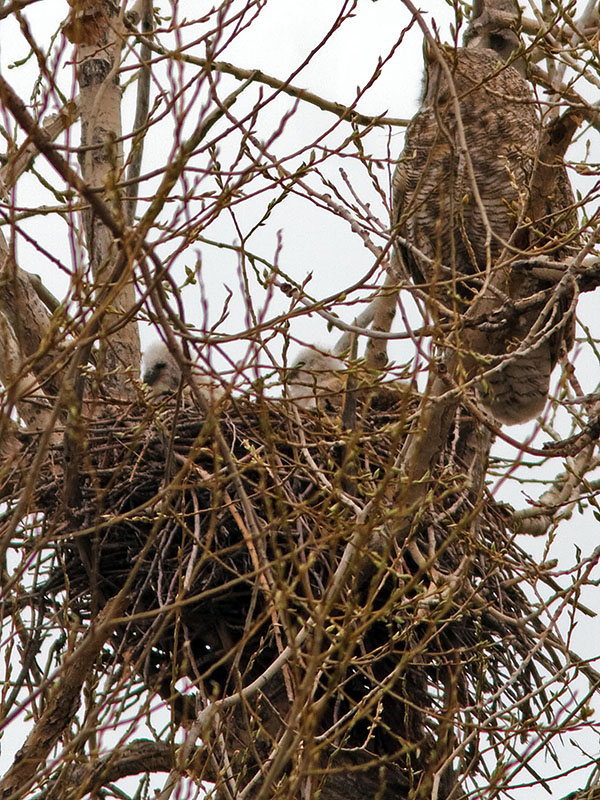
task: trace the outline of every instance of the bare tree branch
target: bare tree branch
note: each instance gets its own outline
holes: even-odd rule
[[[58,680],[50,692],[44,713],[17,754],[12,765],[0,781],[0,791],[4,797],[8,797],[21,792],[32,784],[37,771],[43,763],[77,710],[82,686],[90,669],[102,648],[114,629],[120,616],[128,605],[128,587],[126,587],[108,603],[96,622],[73,652],[67,657],[59,673]]]
[[[77,4],[65,29],[67,36],[78,45],[79,62],[78,71],[82,125],[82,149],[80,153],[83,180],[90,186],[103,186],[116,219],[122,217],[122,204],[117,187],[122,169],[121,91],[117,81],[123,34],[115,8],[110,0],[92,0],[86,5]],[[137,322],[131,321],[121,327],[119,337],[112,337],[110,341],[102,336],[97,365],[100,372],[106,371],[105,381],[111,394],[116,397],[133,397],[130,379],[138,375],[140,356],[140,343]],[[105,221],[95,216],[94,209],[84,210],[84,221],[91,269],[96,285],[96,298],[100,297],[109,283],[119,251],[115,245],[112,228],[106,226]],[[136,303],[133,276],[134,261],[123,265],[119,279],[120,284],[113,301],[116,312],[107,312],[100,331],[109,330]]]
[[[330,101],[307,90],[292,85],[288,82],[266,74],[258,69],[246,69],[227,62],[209,60],[181,53],[180,58],[187,63],[206,69],[231,75],[239,80],[261,83],[337,116],[341,119],[350,123],[363,126],[381,126],[406,127],[411,120],[403,118],[388,117],[383,114],[374,116],[362,114],[349,107],[342,104]],[[169,52],[147,37],[139,37],[150,50],[161,56],[168,56]]]

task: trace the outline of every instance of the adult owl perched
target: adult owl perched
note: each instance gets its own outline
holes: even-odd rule
[[[425,90],[421,108],[407,128],[405,146],[394,175],[392,230],[396,236],[394,268],[398,277],[410,276],[459,320],[477,294],[476,317],[488,318],[509,300],[519,301],[559,282],[560,271],[544,281],[531,270],[512,270],[510,261],[532,253],[548,254],[555,260],[565,256],[565,241],[573,225],[573,198],[564,165],[554,170],[552,186],[531,223],[533,205],[529,189],[540,147],[542,127],[521,60],[506,64],[506,59],[514,58],[519,42],[505,15],[484,13],[472,22],[465,38],[467,46],[458,50],[439,48],[427,65]],[[482,402],[500,423],[517,424],[541,413],[548,393],[550,377],[563,341],[568,349],[572,343],[572,319],[560,318],[567,304],[562,298],[553,315],[523,344],[539,317],[543,304],[509,315],[506,325],[485,325],[446,337],[443,345],[460,350],[468,376],[485,371],[478,390]],[[442,311],[442,322],[451,318]]]

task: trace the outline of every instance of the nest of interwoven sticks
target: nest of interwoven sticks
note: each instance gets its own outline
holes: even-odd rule
[[[474,459],[486,459],[485,440],[475,423],[459,412],[426,500],[414,513],[410,532],[399,536],[393,501],[401,487],[398,454],[407,434],[414,429],[418,401],[405,391],[380,391],[359,402],[352,430],[345,429],[337,412],[300,411],[290,402],[261,399],[224,401],[208,414],[194,407],[176,409],[173,403],[94,422],[88,428],[80,480],[80,503],[65,522],[59,471],[44,471],[35,502],[44,515],[43,527],[59,529],[54,566],[39,587],[47,599],[68,593],[70,610],[89,620],[109,597],[130,581],[130,621],[113,636],[112,647],[126,653],[149,687],[184,679],[207,687],[210,697],[226,697],[258,678],[307,625],[311,633],[261,690],[267,700],[255,711],[273,738],[289,707],[290,693],[304,681],[306,662],[317,646],[321,653],[309,694],[318,714],[313,726],[326,746],[390,756],[389,763],[399,765],[400,784],[411,785],[443,737],[449,742],[448,709],[453,707],[452,724],[459,725],[463,708],[479,706],[489,695],[495,711],[515,706],[506,716],[526,727],[545,703],[540,676],[554,654],[541,648],[528,660],[536,641],[536,620],[522,586],[529,566],[506,529],[504,514],[491,498],[473,490]],[[239,719],[238,726],[258,724],[254,718]]]

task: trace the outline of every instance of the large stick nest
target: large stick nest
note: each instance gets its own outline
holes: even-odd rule
[[[396,460],[407,431],[415,424],[415,400],[392,391],[380,392],[359,403],[354,431],[344,430],[338,413],[304,412],[281,400],[232,400],[208,414],[192,408],[131,409],[125,416],[92,422],[86,433],[79,506],[66,512],[61,503],[61,470],[46,468],[37,490],[36,505],[44,513],[44,533],[59,532],[52,569],[39,588],[50,606],[68,596],[69,608],[90,620],[105,601],[130,580],[131,618],[112,639],[112,648],[131,659],[149,687],[172,687],[183,677],[213,698],[235,693],[259,676],[310,620],[311,636],[259,692],[231,713],[238,747],[245,741],[254,764],[281,733],[290,706],[289,691],[302,694],[313,741],[319,735],[320,764],[335,750],[344,763],[387,757],[387,788],[413,786],[435,758],[442,759],[440,742],[458,742],[475,709],[489,703],[488,713],[509,709],[506,724],[526,729],[545,701],[538,671],[547,669],[552,652],[539,649],[535,658],[528,658],[537,639],[535,616],[521,586],[529,566],[506,528],[503,510],[472,485],[486,455],[484,434],[460,411],[425,502],[415,512],[410,532],[399,537],[393,502],[402,485]],[[341,558],[352,558],[339,591],[331,591]],[[492,739],[503,725],[501,712],[490,727]],[[350,539],[359,546],[347,552]]]

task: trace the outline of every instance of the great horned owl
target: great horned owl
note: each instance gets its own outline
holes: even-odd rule
[[[182,375],[180,364],[163,341],[155,341],[144,351],[143,358],[144,367],[143,374],[143,382],[149,386],[151,394],[154,398],[159,399],[178,390]],[[192,374],[195,385],[202,388],[203,395],[208,399],[217,399],[223,395],[223,390],[195,363],[192,367]],[[184,402],[188,402],[192,399],[188,386],[184,393]]]
[[[155,341],[144,351],[143,358],[144,365],[143,374],[143,382],[150,387],[151,394],[155,397],[159,397],[164,394],[177,391],[181,377],[181,368],[165,343],[161,341]]]
[[[392,230],[397,237],[393,269],[399,278],[408,275],[460,319],[474,296],[484,288],[476,309],[488,317],[509,299],[520,300],[554,284],[539,279],[531,273],[511,271],[510,260],[516,254],[543,252],[558,260],[564,252],[565,235],[572,227],[573,199],[565,168],[557,169],[553,188],[546,199],[542,216],[530,223],[529,187],[540,146],[542,128],[533,97],[521,67],[503,63],[514,51],[518,40],[515,33],[496,19],[482,19],[471,24],[466,47],[456,50],[440,48],[441,64],[435,55],[426,70],[426,84],[421,108],[407,128],[405,146],[394,175]],[[539,307],[511,317],[506,327],[466,331],[443,343],[470,352],[470,375],[497,367],[482,378],[478,393],[482,402],[500,423],[517,424],[541,413],[548,393],[550,376],[563,340],[569,348],[572,343],[571,323],[566,321],[549,335],[542,330],[526,353],[510,355],[522,343],[539,317]]]
[[[344,361],[326,352],[320,351],[310,347],[305,347],[299,353],[290,368],[286,382],[288,394],[296,404],[305,409],[316,408],[326,408],[328,404],[334,406],[341,404],[341,395],[344,387],[343,374],[346,368]]]

